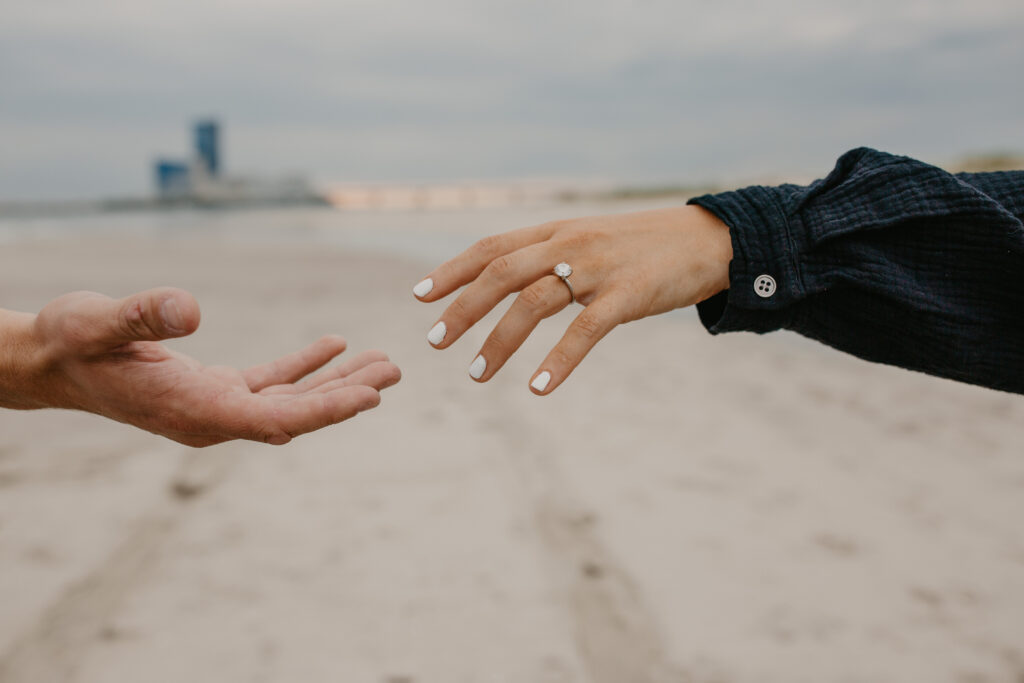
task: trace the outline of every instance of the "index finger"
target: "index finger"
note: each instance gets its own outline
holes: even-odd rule
[[[457,256],[439,266],[413,288],[414,295],[423,302],[436,301],[477,278],[490,262],[500,257],[535,243],[547,240],[555,233],[556,226],[553,222],[515,230],[483,238]]]

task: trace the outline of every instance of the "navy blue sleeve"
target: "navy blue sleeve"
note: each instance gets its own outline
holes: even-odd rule
[[[691,199],[729,225],[734,257],[730,265],[730,289],[697,305],[702,321],[712,334],[743,330],[761,333],[786,328],[862,358],[1007,391],[1024,392],[1024,171],[972,174],[954,174],[915,160],[861,147],[842,156],[829,176],[808,186],[753,187]],[[768,276],[775,287],[764,285]]]

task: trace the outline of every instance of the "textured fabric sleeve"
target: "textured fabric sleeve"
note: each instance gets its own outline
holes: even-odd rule
[[[712,334],[743,330],[763,333],[784,327],[865,359],[1024,394],[1024,171],[956,175],[915,160],[863,148],[846,153],[827,177],[808,186],[751,187],[690,200],[714,213],[729,226],[734,254],[730,267],[730,289],[698,305],[701,320]],[[763,299],[754,289],[761,275],[770,275],[777,284],[774,294]]]

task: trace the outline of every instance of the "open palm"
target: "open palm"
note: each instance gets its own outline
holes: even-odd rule
[[[191,357],[167,349],[159,340],[190,335],[199,325],[199,307],[191,295],[180,290],[165,288],[150,290],[119,301],[91,292],[78,292],[55,299],[39,313],[35,326],[43,342],[45,374],[39,389],[48,393],[46,404],[84,410],[115,419],[192,446],[206,446],[233,439],[247,439],[280,445],[297,436],[347,419],[380,403],[379,391],[398,382],[401,371],[380,351],[364,352],[339,365],[307,377],[346,349],[346,342],[338,336],[326,336],[302,350],[266,364],[243,370],[222,366],[205,366]]]

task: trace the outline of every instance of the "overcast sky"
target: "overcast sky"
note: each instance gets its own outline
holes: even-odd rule
[[[215,115],[225,123],[229,170],[269,175],[297,171],[323,181],[560,177],[620,180],[624,182],[730,180],[772,175],[821,176],[847,148],[866,144],[940,163],[974,151],[1024,150],[1024,7],[1022,0],[773,0],[740,2],[731,0],[157,0],[3,0],[0,28],[0,199],[136,194],[150,191],[150,163],[158,154],[185,156],[189,143],[186,127],[197,115]]]

